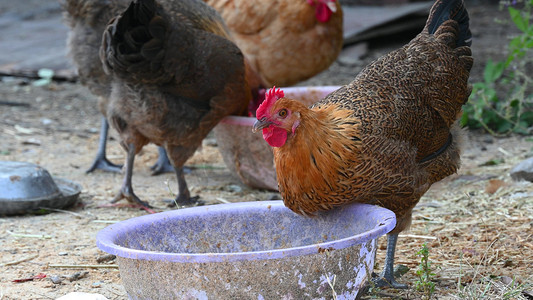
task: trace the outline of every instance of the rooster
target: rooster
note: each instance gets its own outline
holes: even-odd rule
[[[246,80],[246,70],[242,53],[235,44],[231,42],[223,21],[215,10],[200,1],[193,0],[171,1],[138,0],[133,2],[121,13],[110,22],[103,34],[100,56],[106,72],[112,79],[110,98],[104,110],[109,122],[119,133],[122,147],[127,151],[124,182],[113,203],[123,198],[145,206],[149,205],[137,197],[133,191],[131,179],[134,157],[145,145],[151,142],[164,147],[176,172],[179,192],[174,202],[183,205],[195,203],[195,197],[191,197],[183,172],[183,165],[201,144],[202,140],[221,119],[230,114],[244,114],[251,99],[251,92]]]
[[[208,4],[216,9],[225,21],[230,31],[232,39],[242,51],[245,57],[249,62],[252,70],[259,75],[260,82],[266,86],[289,86],[309,78],[328,68],[334,62],[341,50],[343,43],[343,15],[341,6],[337,0],[282,0],[274,1],[252,0],[203,0]]]
[[[398,234],[410,225],[413,208],[432,184],[456,172],[460,163],[459,139],[461,130],[456,122],[471,91],[468,80],[473,61],[470,48],[471,38],[468,14],[462,0],[439,0],[433,5],[424,30],[405,46],[378,59],[362,70],[351,83],[337,90],[310,107],[292,99],[285,98],[281,90],[273,88],[266,94],[266,99],[257,110],[257,120],[253,127],[253,131],[262,130],[264,138],[273,149],[279,189],[286,206],[298,214],[311,215],[353,202],[376,204],[394,211],[397,218],[397,225],[388,235],[387,253],[384,269],[376,281],[377,286],[407,287],[393,278],[394,255]]]

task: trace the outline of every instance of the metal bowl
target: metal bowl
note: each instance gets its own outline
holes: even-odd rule
[[[214,129],[215,136],[217,140],[218,147],[223,157],[225,163],[232,174],[237,177],[245,184],[251,187],[256,188],[274,190],[278,190],[271,146],[270,147],[259,133],[254,134],[251,130],[252,126],[256,120],[254,117],[248,117],[230,116],[223,119]],[[311,105],[339,88],[339,86],[316,86],[314,87],[293,87],[281,88],[286,96],[300,101],[307,105]]]
[[[0,214],[8,215],[30,213],[43,208],[64,208],[73,205],[76,201],[81,190],[81,186],[68,180],[52,177],[47,170],[35,164],[25,162],[7,161],[0,161]]]
[[[97,246],[103,251],[116,255],[122,280],[130,299],[330,299],[335,292],[337,299],[354,299],[373,269],[378,237],[386,234],[395,227],[396,221],[394,213],[384,208],[365,204],[354,204],[309,218],[297,215],[284,206],[282,201],[262,201],[224,204],[189,208],[137,217],[108,226],[97,234]]]

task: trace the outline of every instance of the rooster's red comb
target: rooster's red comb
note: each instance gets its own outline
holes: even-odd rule
[[[268,108],[272,106],[275,102],[277,99],[285,97],[284,96],[284,92],[280,89],[278,87],[277,91],[275,86],[274,86],[266,93],[265,98],[265,99],[258,108],[256,112],[256,116],[258,120],[262,118],[266,115]]]

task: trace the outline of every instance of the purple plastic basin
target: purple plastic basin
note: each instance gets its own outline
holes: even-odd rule
[[[377,238],[389,232],[395,227],[396,221],[394,213],[384,208],[363,204],[354,204],[309,218],[297,215],[284,206],[282,201],[266,201],[262,202],[246,202],[196,207],[170,211],[134,218],[111,225],[100,231],[97,236],[97,246],[105,252],[116,255],[122,280],[130,299],[282,299],[310,299],[331,298],[334,292],[338,299],[354,299],[373,269]]]
[[[228,116],[221,121],[214,129],[215,136],[217,140],[218,147],[229,170],[244,183],[250,187],[263,189],[278,190],[272,152],[271,148],[264,140],[261,133],[252,133],[251,129],[256,119],[251,117]],[[311,105],[339,88],[339,86],[311,86],[307,87],[291,87],[281,88],[284,92],[285,96],[298,100],[307,105]]]

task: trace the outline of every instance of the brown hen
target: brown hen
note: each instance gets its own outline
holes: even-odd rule
[[[92,94],[98,97],[98,106],[102,115],[99,144],[95,159],[86,173],[92,172],[97,169],[112,172],[119,172],[123,167],[110,162],[106,156],[106,148],[109,125],[105,116],[107,106],[111,91],[112,76],[105,73],[99,55],[99,51],[103,33],[109,21],[125,9],[132,0],[64,0],[63,5],[65,22],[70,28],[67,40],[67,46],[69,54],[77,70],[80,82],[90,90]],[[152,167],[153,175],[174,171],[163,148],[159,147],[159,159]]]
[[[145,205],[133,192],[131,180],[134,156],[149,142],[165,147],[177,175],[179,191],[175,201],[179,204],[188,204],[193,202],[185,180],[182,168],[186,160],[191,157],[204,138],[223,117],[232,114],[244,114],[252,95],[245,78],[245,68],[242,54],[236,45],[229,40],[224,23],[216,11],[202,2],[193,0],[170,1],[138,0],[130,4],[125,11],[113,19],[104,32],[100,54],[106,72],[112,76],[111,94],[105,112],[110,123],[120,134],[121,144],[127,151],[124,183],[114,201],[124,198]]]
[[[261,82],[267,86],[288,86],[309,78],[328,68],[336,59],[342,47],[343,41],[343,16],[341,6],[337,0],[280,0],[274,1],[252,0],[203,0],[217,10],[225,21],[231,33],[232,38],[242,51],[249,62],[253,71],[259,74]]]
[[[426,25],[422,32],[405,46],[384,56],[367,66],[352,82],[329,95],[309,108],[297,101],[285,98],[281,90],[271,90],[258,110],[254,130],[262,129],[265,140],[273,147],[279,190],[287,207],[300,214],[310,215],[352,202],[377,204],[394,211],[397,217],[396,227],[389,234],[387,256],[384,270],[376,284],[380,286],[406,287],[394,281],[393,272],[393,260],[398,233],[409,227],[413,208],[432,184],[457,171],[460,163],[458,140],[461,132],[456,122],[471,91],[467,81],[473,63],[470,47],[469,17],[462,0],[439,0],[433,5]]]

